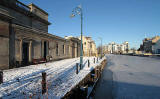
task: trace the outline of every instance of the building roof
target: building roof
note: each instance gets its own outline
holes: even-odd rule
[[[65,36],[65,39],[69,40],[76,41],[80,42],[81,40],[79,38],[71,36]]]
[[[32,3],[27,6],[33,6],[40,10],[41,11],[45,14],[48,15],[48,13],[42,9],[40,8],[36,5]]]
[[[156,36],[151,38],[146,38],[142,41],[145,42],[151,41],[152,43],[156,43],[159,39],[160,41],[160,36]]]
[[[152,38],[152,43],[156,43],[159,39],[160,41],[160,36],[156,36]]]

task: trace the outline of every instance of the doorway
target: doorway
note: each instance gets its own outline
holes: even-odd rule
[[[72,58],[75,58],[75,45],[73,43],[72,48]]]
[[[21,61],[23,61],[23,65],[28,65],[29,57],[29,43],[23,42],[23,55],[22,53],[23,57],[22,56],[23,60]]]
[[[44,45],[44,59],[46,59],[47,53],[47,42],[45,40]]]

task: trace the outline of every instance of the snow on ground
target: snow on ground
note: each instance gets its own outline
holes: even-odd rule
[[[76,63],[79,63],[79,58],[69,59],[62,60],[54,62],[47,63],[35,65],[7,70],[4,71],[4,83],[0,85],[0,97],[3,97],[3,99],[12,99],[10,98],[23,99],[25,98],[28,99],[30,95],[31,96],[34,98],[42,97],[40,98],[42,98],[46,96],[50,98],[49,99],[57,98],[58,99],[62,97],[68,92],[77,84],[89,73],[91,68],[94,68],[101,63],[101,61],[105,59],[105,58],[102,59],[98,62],[94,64],[93,62],[93,58],[95,57],[84,57],[84,67],[82,70],[81,69],[77,75],[76,72]],[[45,71],[47,74],[47,83],[48,91],[46,95],[44,96],[41,95],[41,82],[42,78],[41,77],[41,73]],[[88,60],[89,58],[91,67],[88,67],[87,59]]]
[[[160,59],[145,57],[132,56],[116,55],[107,55],[108,63],[107,67],[113,74],[113,95],[115,99],[160,99]]]

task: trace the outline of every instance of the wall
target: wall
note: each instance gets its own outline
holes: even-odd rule
[[[64,40],[65,41],[61,40],[56,39],[58,40],[55,39],[57,38],[54,38],[50,40],[49,45],[49,55],[51,55],[54,61],[55,60],[66,58],[70,58],[69,49],[69,42]],[[58,44],[58,56],[56,53],[56,44]],[[65,46],[64,51],[65,49],[65,53],[63,53],[63,44]]]
[[[48,32],[48,25],[45,24],[41,22],[36,20],[32,20],[32,27],[37,29],[42,30]]]
[[[20,47],[20,43],[21,41],[17,39],[16,38],[15,45],[15,57],[16,61],[21,61],[21,56],[20,52],[21,48]]]
[[[9,33],[8,29],[9,25],[7,23],[0,20],[0,69],[4,69],[9,68],[9,38],[8,35],[9,37]]]
[[[41,40],[33,40],[32,43],[32,59],[39,59],[43,57],[41,54],[41,49],[42,51],[41,46]]]

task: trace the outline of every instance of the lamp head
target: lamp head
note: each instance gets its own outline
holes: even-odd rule
[[[70,17],[72,18],[75,17],[74,13],[73,15],[72,13]]]

